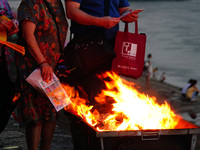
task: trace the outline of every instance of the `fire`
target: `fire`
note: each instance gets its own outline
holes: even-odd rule
[[[89,124],[95,128],[99,131],[108,131],[131,130],[158,129],[176,129],[178,124],[180,125],[181,118],[174,113],[167,102],[163,104],[158,104],[155,97],[150,97],[147,95],[138,92],[138,91],[134,86],[135,84],[127,81],[121,78],[117,75],[112,72],[106,72],[102,77],[109,77],[112,81],[104,81],[108,89],[102,91],[95,99],[99,107],[95,108],[87,104],[87,100],[80,97],[78,92],[74,88],[67,85],[63,85],[68,95],[70,96],[72,103],[65,109],[70,112],[77,115],[82,118],[85,122]],[[108,105],[112,100],[112,109],[106,112],[105,111],[101,112],[102,111],[97,109]],[[179,128],[183,127],[178,127]]]

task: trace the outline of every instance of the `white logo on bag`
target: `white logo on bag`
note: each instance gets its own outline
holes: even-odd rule
[[[123,55],[127,55],[135,57],[137,52],[137,44],[132,43],[128,42],[123,42],[122,47],[122,53]]]

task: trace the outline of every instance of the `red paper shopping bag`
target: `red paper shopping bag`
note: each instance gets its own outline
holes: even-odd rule
[[[146,35],[144,34],[138,34],[138,24],[136,20],[135,25],[135,33],[132,33],[128,32],[128,23],[125,24],[125,28],[124,32],[120,31],[117,32],[117,34],[115,44],[115,49],[116,57],[113,61],[112,66],[112,71],[113,71],[118,74],[121,75],[132,77],[136,79],[140,77],[141,76],[143,72],[144,62],[145,51],[146,43]]]

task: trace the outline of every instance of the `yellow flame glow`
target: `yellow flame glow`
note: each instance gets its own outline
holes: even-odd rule
[[[97,109],[93,110],[93,106],[86,105],[87,100],[80,98],[77,92],[72,88],[66,85],[64,87],[69,95],[70,92],[71,96],[72,104],[66,108],[66,110],[75,114],[83,118],[86,122],[100,131],[108,131],[131,130],[156,129],[172,129],[176,128],[179,123],[179,128],[183,128],[180,125],[181,118],[174,113],[170,107],[170,105],[166,102],[162,104],[158,104],[155,97],[150,97],[147,95],[138,92],[134,87],[134,83],[131,83],[121,78],[117,75],[111,72],[107,72],[102,76],[108,77],[112,79],[111,81],[105,81],[107,89],[102,91],[95,99],[99,104],[106,105],[108,97],[113,99],[112,108],[111,112],[104,113],[100,113]]]

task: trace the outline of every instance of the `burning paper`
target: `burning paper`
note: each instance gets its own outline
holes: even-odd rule
[[[129,82],[121,78],[117,75],[111,72],[107,72],[103,75],[106,79],[107,77],[111,78],[111,81],[105,81],[107,88],[106,90],[102,90],[102,93],[95,98],[97,103],[98,107],[89,105],[86,104],[87,100],[80,98],[77,92],[71,87],[67,85],[62,85],[68,94],[71,98],[72,103],[67,107],[65,109],[70,112],[82,118],[87,123],[92,126],[99,131],[108,131],[131,130],[158,129],[172,129],[185,128],[185,124],[180,120],[182,120],[180,116],[176,115],[167,102],[162,104],[158,104],[155,97],[150,97],[147,95],[138,92],[134,86],[134,83]],[[102,108],[110,108],[112,109],[102,111],[101,112]],[[112,105],[112,108],[107,106]],[[187,128],[191,128],[188,125]]]
[[[56,76],[57,75],[53,74],[53,79],[47,83],[48,82],[43,81],[41,74],[41,70],[40,69],[36,69],[30,74],[26,80],[36,89],[46,95],[49,99],[55,108],[57,112],[58,111],[62,109],[68,105],[69,105],[71,101],[66,92],[63,88],[59,80]]]

